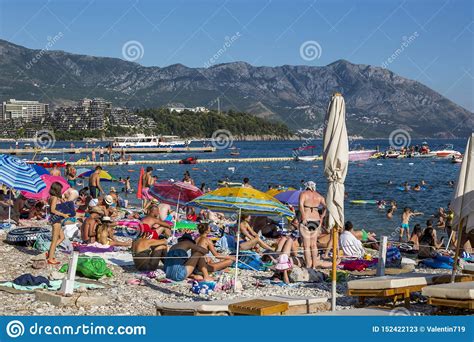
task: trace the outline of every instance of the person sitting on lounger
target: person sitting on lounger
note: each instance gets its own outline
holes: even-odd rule
[[[211,281],[213,280],[209,275],[207,264],[204,257],[208,252],[208,250],[200,246],[198,246],[189,234],[185,234],[177,240],[179,242],[171,247],[167,255],[165,262],[165,270],[167,278],[176,281],[182,281],[191,276],[196,269],[204,276],[193,276],[194,279],[199,280]],[[189,251],[191,253],[191,257],[187,256]]]
[[[349,220],[345,224],[344,231],[341,235],[339,240],[340,246],[343,251],[345,256],[357,258],[361,258],[365,255],[365,251],[360,240],[358,240],[353,231],[353,225]]]
[[[133,241],[132,246],[133,259],[135,267],[137,268],[137,270],[145,272],[154,271],[158,268],[159,264],[163,257],[166,257],[167,251],[167,240],[163,239],[157,240],[152,238],[152,233],[145,231],[141,231],[139,236]]]

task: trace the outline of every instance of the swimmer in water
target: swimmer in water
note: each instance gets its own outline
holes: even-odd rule
[[[412,190],[415,191],[421,191],[421,186],[418,184],[416,184],[413,188]]]

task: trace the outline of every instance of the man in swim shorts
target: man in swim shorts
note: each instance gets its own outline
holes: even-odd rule
[[[400,242],[403,240],[403,236],[406,230],[407,241],[410,239],[409,224],[411,217],[421,215],[424,213],[417,212],[413,212],[411,208],[407,207],[405,207],[402,214],[402,224],[401,224],[399,240]]]
[[[102,167],[98,165],[95,169],[95,172],[90,175],[89,180],[89,184],[90,194],[92,198],[98,198],[102,192],[103,195],[105,193],[104,192],[101,186],[100,181],[100,172],[102,171]]]

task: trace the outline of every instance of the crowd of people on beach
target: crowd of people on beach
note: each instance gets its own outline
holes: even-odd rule
[[[136,191],[133,187],[129,177],[119,180],[123,187],[119,193],[113,185],[107,192],[101,182],[102,167],[98,165],[89,177],[87,186],[80,188],[76,169],[68,164],[63,172],[57,167],[50,168],[50,175],[64,177],[71,188],[64,191],[61,182],[52,183],[47,201],[31,201],[21,195],[12,194],[6,189],[0,190],[0,215],[3,220],[9,210],[12,219],[18,223],[21,219],[34,220],[47,220],[52,227],[50,248],[46,254],[47,262],[52,265],[58,265],[57,248],[65,239],[65,227],[76,226],[77,230],[71,239],[80,244],[121,248],[131,251],[136,271],[149,272],[162,268],[168,278],[174,281],[181,281],[188,278],[200,281],[212,281],[214,272],[229,268],[237,262],[235,253],[238,244],[239,250],[257,255],[262,261],[271,264],[274,272],[272,279],[289,283],[291,271],[294,267],[313,269],[331,268],[332,236],[327,225],[327,214],[325,198],[317,191],[316,183],[312,181],[302,181],[297,207],[288,206],[295,212],[295,217],[288,221],[242,214],[240,220],[209,210],[199,210],[185,205],[175,208],[154,198],[149,190],[158,182],[152,167],[147,167]],[[407,207],[401,211],[401,225],[399,229],[399,240],[390,243],[404,253],[417,255],[419,259],[436,257],[439,253],[447,255],[456,242],[456,233],[452,226],[453,213],[442,208],[427,221],[424,229],[417,223],[411,231],[410,222],[413,217],[424,214]],[[357,228],[348,220],[340,230],[338,264],[347,260],[370,260],[377,255],[379,244],[376,234]],[[137,222],[132,239],[127,239],[117,236],[117,228],[123,220]],[[142,203],[141,207],[128,207],[126,195],[139,190]],[[196,229],[176,231],[174,227],[177,221],[194,222]],[[386,215],[390,220],[398,210],[396,201],[391,201]],[[448,243],[438,239],[437,231],[445,229],[450,238]],[[182,182],[195,186],[196,184],[187,170],[183,175]],[[471,251],[472,235],[465,235],[466,250]],[[240,186],[244,188],[253,188],[249,178],[244,178]],[[203,182],[200,187],[203,192],[211,191]]]

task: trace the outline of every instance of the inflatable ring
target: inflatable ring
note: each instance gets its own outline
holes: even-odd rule
[[[31,241],[36,241],[38,235],[51,232],[48,228],[42,227],[28,227],[26,228],[19,228],[13,229],[7,233],[6,241],[12,243],[19,243]]]

